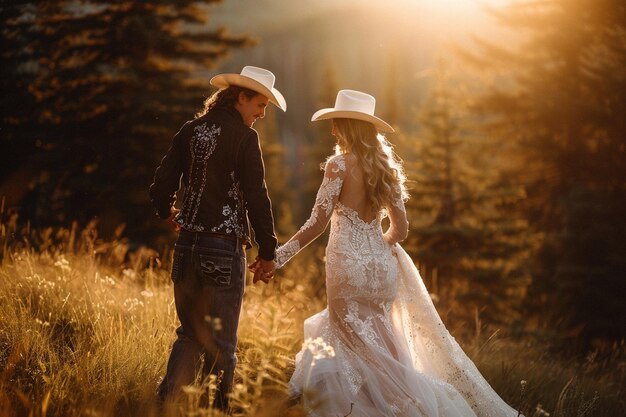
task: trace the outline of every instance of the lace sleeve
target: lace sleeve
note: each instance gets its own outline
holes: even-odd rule
[[[329,159],[326,164],[324,178],[319,188],[314,206],[310,217],[295,235],[285,244],[279,247],[276,252],[276,256],[277,268],[281,268],[296,254],[321,234],[326,228],[330,219],[333,210],[341,192],[346,170],[345,159],[343,155],[338,155]]]
[[[404,200],[401,189],[398,187],[394,193],[393,201],[390,207],[386,207],[390,222],[390,227],[385,233],[385,240],[390,244],[395,244],[405,239],[408,234],[408,223]]]

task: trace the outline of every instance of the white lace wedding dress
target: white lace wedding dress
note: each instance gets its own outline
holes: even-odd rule
[[[369,223],[361,219],[357,212],[343,203],[355,199],[350,194],[355,188],[344,187],[344,182],[350,174],[350,167],[346,168],[346,155],[336,155],[327,161],[324,177],[310,218],[293,238],[277,250],[277,263],[280,268],[301,249],[322,233],[331,220],[331,230],[326,253],[326,283],[328,307],[305,321],[305,339],[314,339],[296,356],[296,368],[290,382],[292,389],[303,394],[304,405],[312,416],[339,416],[364,417],[393,416],[447,417],[458,416],[518,416],[518,412],[511,408],[498,396],[445,328],[411,259],[398,244],[391,246],[384,239],[381,225],[382,213]],[[392,239],[407,226],[403,200],[399,196],[393,206],[387,208],[391,225],[387,232]]]

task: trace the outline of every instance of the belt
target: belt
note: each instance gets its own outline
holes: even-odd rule
[[[236,236],[219,233],[202,231],[191,231],[184,229],[180,229],[180,236],[186,236],[194,238],[199,237],[205,237],[216,238],[226,240],[233,242],[237,245],[246,248],[250,248],[251,246],[247,240],[236,237]]]

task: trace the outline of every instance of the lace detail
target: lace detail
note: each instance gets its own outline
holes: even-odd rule
[[[350,323],[360,337],[369,344],[375,345],[380,347],[377,334],[374,330],[372,321],[374,317],[366,317],[364,320],[359,317],[359,306],[357,302],[353,301],[348,301],[348,310],[345,316],[345,322]]]
[[[333,179],[328,177],[324,177],[323,181],[318,191],[315,204],[310,217],[301,228],[302,231],[310,228],[318,222],[324,217],[328,217],[332,211],[335,199],[340,195],[343,183],[343,179],[338,177]]]
[[[349,219],[355,227],[362,229],[370,228],[374,229],[378,228],[380,220],[382,217],[382,213],[376,218],[369,222],[367,222],[361,218],[355,210],[345,205],[338,201],[337,206],[337,211]]]
[[[392,302],[380,302],[379,307],[382,311],[382,313],[377,313],[377,316],[382,323],[389,332],[393,332],[391,318],[391,314]]]
[[[298,240],[292,240],[284,245],[278,247],[276,251],[276,268],[278,269],[283,267],[300,249],[300,245]]]
[[[329,158],[328,163],[332,160],[335,165],[336,166],[330,168],[333,173],[345,172],[346,171],[346,167],[345,156],[343,155],[339,155],[334,157]]]
[[[190,149],[191,155],[191,160],[189,186],[186,193],[183,208],[176,218],[176,222],[180,224],[185,229],[193,231],[204,231],[204,227],[196,223],[196,219],[205,185],[208,160],[215,150],[217,143],[217,138],[221,132],[221,127],[217,127],[214,123],[210,128],[207,123],[198,125],[194,129],[194,134],[191,139]]]
[[[384,241],[380,224],[381,216],[368,223],[359,217],[356,211],[338,201],[331,222],[331,233],[326,253],[327,271],[333,270],[333,279],[327,281],[327,286],[337,290],[328,293],[329,297],[340,297],[355,295],[366,297],[383,297],[388,300],[395,296],[395,272],[397,271],[389,245]]]
[[[401,210],[402,212],[406,212],[405,209],[405,200],[402,195],[402,190],[401,192],[400,186],[395,186],[394,189],[392,205],[397,208]]]

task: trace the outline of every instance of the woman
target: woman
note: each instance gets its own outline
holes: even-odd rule
[[[327,308],[305,321],[305,339],[312,340],[296,357],[296,368],[290,382],[293,390],[302,394],[304,405],[313,416],[508,416],[518,416],[491,388],[443,325],[412,261],[398,243],[407,236],[408,226],[404,203],[407,197],[402,166],[385,139],[376,131],[393,132],[393,128],[374,115],[375,98],[354,90],[343,90],[338,93],[334,108],[320,110],[313,115],[312,120],[332,119],[332,133],[337,139],[336,154],[326,161],[325,172],[310,218],[288,242],[277,250],[277,267],[282,267],[293,256],[323,232],[330,220],[331,229],[326,255]],[[391,226],[383,233],[380,220],[387,214]]]

